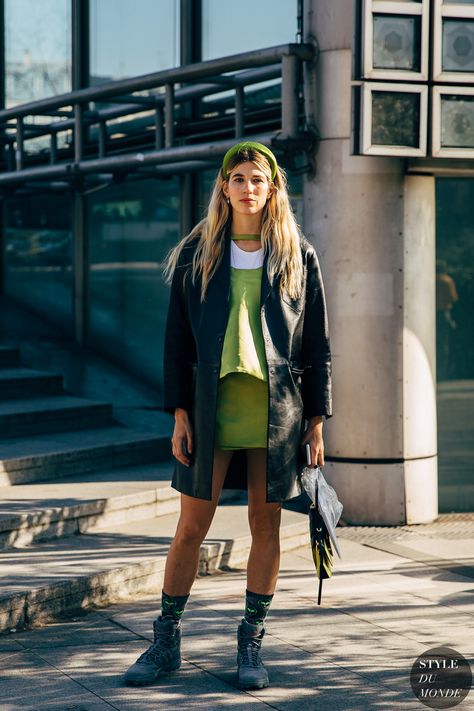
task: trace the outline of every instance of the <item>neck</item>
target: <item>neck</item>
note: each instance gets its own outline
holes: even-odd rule
[[[232,219],[231,232],[234,234],[260,234],[261,230],[261,215],[243,215],[239,214],[234,211]]]

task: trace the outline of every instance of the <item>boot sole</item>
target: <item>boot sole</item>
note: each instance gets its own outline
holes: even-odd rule
[[[132,680],[125,678],[124,680],[126,685],[133,686],[147,686],[153,684],[159,677],[163,672],[170,672],[175,671],[180,669],[181,665],[181,660],[180,662],[172,666],[160,668],[153,679],[145,681],[136,680]]]
[[[260,689],[265,688],[269,686],[269,682],[265,682],[257,684],[255,683],[251,683],[247,684],[238,682],[240,688],[244,690],[256,689]]]

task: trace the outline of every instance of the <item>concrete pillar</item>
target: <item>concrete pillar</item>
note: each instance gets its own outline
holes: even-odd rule
[[[405,176],[403,159],[351,156],[351,85],[353,61],[353,35],[357,24],[346,0],[305,0],[305,39],[316,38],[320,51],[315,78],[305,78],[306,105],[310,113],[308,120],[317,124],[321,139],[316,155],[316,177],[304,182],[304,232],[317,249],[325,280],[332,343],[334,382],[334,416],[325,426],[327,463],[324,471],[344,504],[343,516],[349,523],[384,524],[414,523],[434,520],[437,515],[436,424],[434,352],[435,283],[434,252],[434,178],[423,176]]]

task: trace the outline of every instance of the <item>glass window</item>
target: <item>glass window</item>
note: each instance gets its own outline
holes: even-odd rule
[[[474,20],[443,19],[442,42],[442,67],[443,71],[463,72],[469,72],[474,71]]]
[[[73,300],[72,245],[71,218],[72,202],[69,194],[61,196],[47,194],[6,200],[5,212],[5,246],[4,251],[5,273],[5,290],[7,294],[68,332],[72,334],[73,314]]]
[[[373,52],[373,68],[390,69],[397,69],[413,71],[420,71],[421,27],[421,18],[417,16],[400,16],[380,14],[374,16],[373,35],[374,39]]]
[[[8,107],[71,91],[71,0],[5,0],[5,46],[6,68],[6,106]]]
[[[443,95],[441,99],[441,147],[452,147],[469,148],[474,149],[474,96],[452,95]]]
[[[408,92],[384,92],[373,90],[372,95],[372,145],[383,145],[404,146],[417,148],[420,144],[420,94]]]
[[[89,336],[91,345],[140,377],[161,386],[162,380],[163,341],[170,288],[164,284],[160,264],[167,252],[180,239],[179,220],[179,180],[175,176],[165,181],[139,180],[109,187],[88,196],[88,223],[90,266],[89,281]]]
[[[474,506],[474,486],[472,476],[472,463],[474,459],[474,322],[472,315],[474,308],[474,224],[472,218],[472,206],[474,202],[474,179],[443,178],[436,181],[437,214],[436,219],[436,336],[438,419],[439,482],[439,501],[440,511],[472,511]]]
[[[261,0],[257,3],[247,0],[242,0],[237,3],[225,3],[220,0],[202,0],[202,59],[206,60],[253,50],[297,41],[298,25],[298,0],[288,0],[276,4],[273,0]],[[250,124],[264,120],[280,119],[281,82],[278,78],[245,87],[245,122]],[[218,117],[234,113],[234,91],[225,91],[203,100],[203,115]]]
[[[231,3],[220,0],[202,0],[202,56],[203,60],[230,55],[291,42],[295,42],[298,29],[298,0],[285,0],[285,2],[276,2],[272,0],[243,0]]]
[[[94,85],[110,81],[158,71],[179,65],[179,2],[175,0],[116,0],[90,0],[90,84]]]

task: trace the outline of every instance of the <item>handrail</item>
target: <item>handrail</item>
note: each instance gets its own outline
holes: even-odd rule
[[[299,129],[299,102],[300,62],[312,62],[317,51],[313,44],[286,44],[206,61],[103,84],[16,106],[0,111],[0,141],[10,149],[7,157],[8,169],[0,175],[0,185],[17,184],[29,180],[51,180],[107,171],[123,171],[136,170],[145,165],[162,165],[172,162],[205,160],[217,155],[245,134],[245,105],[244,86],[282,75],[281,130],[273,134],[262,133],[264,139],[272,143],[277,134],[280,141],[295,141],[301,151],[302,133]],[[195,99],[229,90],[235,90],[234,138],[195,145],[175,145],[175,106]],[[107,120],[145,111],[154,112],[155,150],[130,151],[126,154],[107,155]],[[29,157],[25,152],[25,141],[42,135],[50,135],[50,165],[27,165]],[[57,133],[73,129],[73,158],[58,162]],[[97,157],[84,159],[85,129],[90,126],[98,126]],[[90,111],[89,102],[125,102],[116,107]],[[34,124],[23,121],[28,116],[51,116],[50,123]],[[133,96],[133,92],[151,89],[164,88],[163,92],[155,96]],[[15,136],[7,134],[13,127],[9,122],[16,119]],[[64,112],[65,106],[72,107],[72,111]],[[236,75],[225,74],[238,71]]]
[[[120,93],[127,93],[179,83],[191,83],[212,74],[217,74],[278,63],[286,56],[294,56],[303,61],[312,61],[315,49],[312,44],[297,44],[291,43],[229,56],[147,74],[132,78],[114,81],[74,91],[1,110],[0,115],[0,123],[12,118],[16,118],[47,111],[67,105],[105,99]]]

